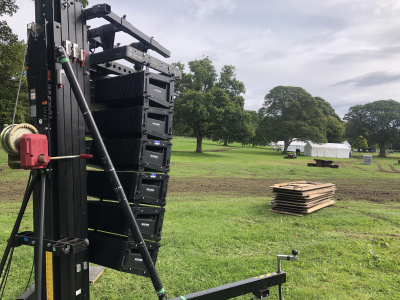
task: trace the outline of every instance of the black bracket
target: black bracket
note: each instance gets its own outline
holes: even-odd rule
[[[179,297],[171,299],[174,300],[188,299],[205,300],[217,300],[230,299],[244,294],[253,293],[257,297],[261,299],[268,297],[269,293],[268,288],[272,286],[281,285],[286,282],[286,273],[282,271],[281,273],[275,272],[270,273],[228,284],[206,290],[201,291]]]
[[[66,238],[56,241],[48,240],[44,239],[44,247],[46,251],[51,251],[56,256],[67,254],[76,254],[81,252],[87,249],[88,245],[88,240],[84,239],[72,238]],[[14,239],[14,247],[17,247],[21,245],[25,245],[34,246],[38,242],[38,238],[34,236],[34,233],[30,231],[24,231],[26,232],[21,232],[16,235]]]
[[[170,51],[161,45],[151,37],[148,36],[136,28],[130,23],[126,20],[124,15],[122,18],[111,12],[111,6],[106,4],[102,4],[100,5],[96,5],[90,8],[85,10],[85,16],[87,20],[101,17],[110,22],[113,26],[112,28],[110,27],[104,28],[103,26],[98,28],[89,30],[88,36],[96,39],[96,46],[102,46],[104,50],[113,48],[108,44],[103,44],[103,40],[101,37],[102,31],[106,29],[109,35],[110,28],[115,32],[123,31],[141,42],[145,47],[147,49],[153,50],[161,55],[166,58],[170,57]],[[100,41],[95,38],[100,37]]]
[[[137,63],[142,64],[160,72],[166,75],[175,77],[176,78],[181,78],[182,74],[181,70],[147,54],[131,46],[122,46],[105,51],[96,53],[90,55],[90,64],[92,65],[99,64],[121,59],[124,59],[134,64]]]

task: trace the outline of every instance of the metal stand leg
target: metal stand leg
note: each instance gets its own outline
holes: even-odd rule
[[[38,176],[38,175],[37,171],[33,171],[31,180],[26,189],[21,206],[21,207],[16,220],[11,234],[9,239],[4,253],[2,259],[0,266],[0,278],[2,275],[2,273],[12,246],[16,234],[18,233],[20,225],[21,222],[28,203],[34,187],[36,183]]]
[[[277,255],[277,266],[278,268],[277,273],[281,273],[281,260],[296,261],[297,261],[297,257],[298,251],[295,249],[293,249],[292,252],[292,256],[288,255]],[[282,284],[279,284],[279,299],[282,300]]]
[[[41,171],[40,190],[40,208],[39,223],[39,233],[37,249],[36,272],[35,280],[36,284],[35,290],[36,292],[36,299],[42,299],[42,289],[43,267],[43,254],[44,232],[44,224],[45,202],[45,185],[46,175],[45,171]]]
[[[154,265],[139,228],[119,179],[109,156],[95,122],[73,70],[70,62],[63,47],[58,47],[57,51],[67,78],[70,84],[80,109],[94,141],[101,157],[105,172],[113,185],[117,198],[122,207],[126,219],[134,239],[138,245],[138,249],[142,257],[144,263],[147,269],[157,295],[160,300],[167,300],[167,296]]]

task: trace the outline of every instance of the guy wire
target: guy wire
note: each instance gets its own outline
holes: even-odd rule
[[[20,77],[18,88],[17,96],[16,98],[14,110],[12,122],[12,125],[14,125],[14,124],[16,113],[18,101],[20,90],[22,78],[24,70],[25,62],[27,51],[28,44],[27,46],[26,44],[23,60],[22,67]]]

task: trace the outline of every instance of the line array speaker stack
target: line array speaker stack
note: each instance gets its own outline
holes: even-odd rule
[[[98,52],[90,55],[91,69],[91,108],[93,116],[114,166],[153,261],[155,264],[160,244],[165,209],[170,163],[172,131],[174,80],[180,77],[180,71],[150,56],[146,50],[151,49],[168,58],[168,51],[151,38],[146,42],[143,32],[139,35],[132,34],[136,29],[124,20],[120,22],[116,21],[117,27],[101,27],[89,30],[91,48],[95,48],[100,44],[103,48],[103,52]],[[89,256],[91,262],[121,271],[139,275],[148,276],[147,271],[124,216],[122,208],[118,202],[111,184],[104,171],[96,170],[103,164],[94,143],[87,141],[87,152],[93,154],[93,159],[89,162],[92,168],[87,170],[88,217],[89,239],[90,243]],[[141,42],[118,48],[109,43],[111,34],[118,29],[130,34]],[[107,13],[108,7],[103,10],[90,12],[96,16],[105,14],[109,20],[111,14]],[[135,65],[131,67],[114,62],[122,58]]]

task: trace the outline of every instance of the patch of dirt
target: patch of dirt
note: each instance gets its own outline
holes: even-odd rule
[[[356,166],[354,167],[357,169],[363,171],[369,171],[366,169],[364,169],[360,167]]]
[[[400,169],[399,171],[396,167],[395,169],[395,166],[391,165],[389,165],[390,169],[394,172],[396,173],[400,173]]]
[[[208,150],[204,150],[203,153],[208,152],[220,152],[235,149],[233,148],[218,148],[220,149]],[[173,151],[176,152],[182,152],[187,153],[194,152],[196,151]]]
[[[225,151],[233,149],[234,148],[221,148],[213,150],[202,151],[205,152],[218,152]]]
[[[355,178],[351,180],[345,179],[337,179],[332,183],[335,183],[337,188],[335,198],[339,200],[362,200],[379,203],[390,202],[399,202],[400,198],[400,189],[397,188],[398,184],[398,179],[391,179],[385,178],[381,179],[377,178],[359,179]]]
[[[378,169],[380,173],[381,172],[389,173],[390,172],[382,168],[381,164],[376,164],[378,165]]]
[[[0,197],[0,202],[7,202],[22,201],[25,192],[26,184],[27,183],[5,181],[7,182],[0,182],[0,192],[1,190]]]
[[[171,177],[169,183],[168,193],[181,193],[219,195],[236,195],[240,197],[252,196],[257,197],[265,197],[272,198],[273,194],[269,188],[273,184],[291,181],[287,179],[268,179],[236,178],[199,178],[195,177],[183,178]],[[350,181],[346,179],[335,179],[332,183],[336,184],[337,190],[333,199],[342,200],[363,200],[377,203],[394,202],[399,202],[400,198],[400,189],[397,189],[398,184],[398,180],[392,179],[379,179],[365,179],[361,180],[355,179]],[[320,181],[317,179],[308,179],[312,181]]]
[[[182,178],[171,177],[168,186],[168,193],[186,193],[218,195],[223,194],[237,195],[241,197],[250,196],[259,196],[272,197],[272,193],[269,188],[272,184],[277,183],[269,179],[236,178],[200,178],[196,177]]]
[[[261,197],[272,198],[273,194],[269,187],[274,184],[293,181],[297,181],[296,179],[280,178],[269,179],[257,178],[231,178],[227,177],[221,178],[202,178],[195,177],[181,178],[172,176],[169,181],[168,193],[179,194],[195,194],[215,196],[216,195],[222,195],[242,197]],[[324,181],[336,184],[337,190],[333,198],[337,200],[360,200],[381,203],[400,202],[400,188],[398,179],[378,178],[373,178],[363,179],[353,178],[352,180],[344,179],[336,179],[332,181]],[[5,181],[0,183],[0,202],[7,202],[22,201],[26,186],[26,182]],[[306,178],[307,180],[319,182],[322,181],[317,178]],[[400,209],[397,206],[392,209]]]

